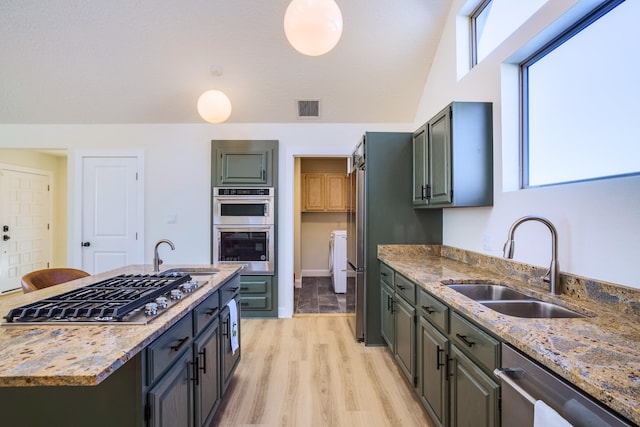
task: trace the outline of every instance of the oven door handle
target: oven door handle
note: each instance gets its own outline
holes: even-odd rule
[[[537,400],[526,391],[511,378],[508,374],[516,372],[522,372],[522,369],[512,368],[503,368],[501,369],[495,369],[493,372],[495,376],[508,385],[514,389],[515,391],[532,404],[535,405]]]

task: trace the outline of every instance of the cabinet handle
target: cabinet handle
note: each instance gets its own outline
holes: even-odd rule
[[[405,286],[400,285],[396,285],[396,287],[400,289],[402,291],[406,290],[405,289]]]
[[[223,321],[223,328],[222,335],[226,337],[230,336],[229,335],[229,319]]]
[[[241,307],[249,306],[249,303],[247,302],[241,302]]]
[[[436,369],[438,370],[446,364],[442,363],[441,364],[440,357],[441,353],[444,353],[444,349],[443,349],[438,345],[437,344],[436,363]]]
[[[423,184],[421,187],[421,198],[423,201],[426,197],[425,196],[425,187]]]
[[[454,375],[450,366],[450,362],[453,362],[453,358],[451,358],[447,357],[445,363],[445,375],[447,378],[450,377],[454,376]]]
[[[198,368],[203,371],[204,374],[206,374],[206,348],[203,348],[201,352],[197,353],[201,356],[202,356],[202,366]],[[196,358],[196,361],[198,361],[198,358]]]
[[[212,316],[217,315],[218,311],[219,311],[218,308],[210,308],[205,314],[208,316]]]
[[[381,272],[380,274],[385,277],[386,277],[389,275],[385,272]]]
[[[230,291],[234,293],[238,291],[241,288],[237,287],[233,287],[229,289],[231,290]]]
[[[387,310],[390,311],[391,309],[391,298],[388,294],[387,299]]]
[[[428,185],[426,187],[426,199],[431,199],[432,195],[431,197],[431,187],[432,186]]]
[[[199,370],[198,366],[199,362],[198,358],[196,356],[195,362],[189,362],[190,366],[191,364],[193,368],[193,378],[190,378],[191,381],[195,381],[194,382],[197,387],[199,384]]]
[[[469,347],[472,347],[475,343],[471,341],[467,340],[467,336],[463,335],[461,335],[458,333],[456,333],[456,337],[462,341],[463,343]]]
[[[432,314],[436,311],[434,310],[429,306],[421,306],[422,309],[429,314]]]
[[[170,347],[172,351],[178,351],[188,342],[189,338],[188,336],[179,340],[177,344]]]

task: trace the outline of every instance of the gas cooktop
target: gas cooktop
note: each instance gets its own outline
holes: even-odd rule
[[[72,323],[92,323],[148,324],[181,300],[184,295],[192,293],[203,287],[207,282],[193,280],[189,274],[160,274],[149,274],[121,275],[61,294],[18,307],[10,310],[3,325],[12,325],[30,323],[49,324]]]

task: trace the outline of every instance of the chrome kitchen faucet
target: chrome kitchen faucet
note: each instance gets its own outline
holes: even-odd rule
[[[159,267],[163,262],[159,257],[158,251],[158,247],[163,243],[169,244],[168,245],[172,248],[170,249],[175,250],[175,246],[174,245],[171,241],[166,239],[162,239],[156,243],[154,250],[153,269],[154,272],[159,272]]]
[[[559,264],[557,256],[558,246],[557,240],[558,234],[556,228],[548,219],[537,216],[526,216],[516,220],[511,226],[508,233],[508,239],[505,244],[503,250],[503,256],[508,259],[513,259],[515,242],[514,239],[514,234],[517,227],[521,224],[527,221],[537,221],[542,223],[548,227],[551,233],[552,241],[552,257],[550,267],[547,273],[542,279],[546,282],[550,283],[550,292],[554,294],[560,294],[560,273]]]

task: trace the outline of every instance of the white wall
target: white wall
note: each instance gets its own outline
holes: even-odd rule
[[[163,259],[168,264],[193,263],[210,263],[210,141],[214,139],[279,139],[279,255],[278,266],[279,288],[279,316],[291,317],[293,310],[294,167],[294,156],[335,155],[349,156],[365,131],[412,131],[412,124],[299,124],[223,124],[219,125],[197,124],[102,125],[0,125],[0,148],[66,148],[71,160],[76,151],[99,150],[143,150],[145,161],[145,263],[151,263],[153,246],[156,240],[169,237],[175,244],[177,250],[166,253]],[[69,242],[80,241],[81,236],[73,236],[73,218],[69,218]],[[176,224],[168,224],[167,217],[176,214]]]
[[[509,227],[515,219],[530,213],[549,218],[556,226],[559,233],[559,257],[561,271],[634,287],[640,288],[640,271],[637,245],[640,240],[640,176],[522,190],[517,190],[518,135],[517,122],[517,69],[504,63],[518,61],[544,40],[552,36],[562,24],[600,0],[551,0],[479,65],[467,73],[460,73],[467,68],[466,51],[456,50],[457,44],[463,47],[468,39],[462,30],[466,28],[466,19],[455,15],[469,9],[472,1],[454,0],[413,126],[418,127],[451,101],[493,101],[494,125],[494,206],[490,208],[446,209],[444,213],[444,244],[501,257]],[[529,222],[521,226],[516,233],[515,260],[542,266],[548,266],[551,245],[548,231],[543,225]],[[629,123],[629,132],[636,132],[635,123]]]

